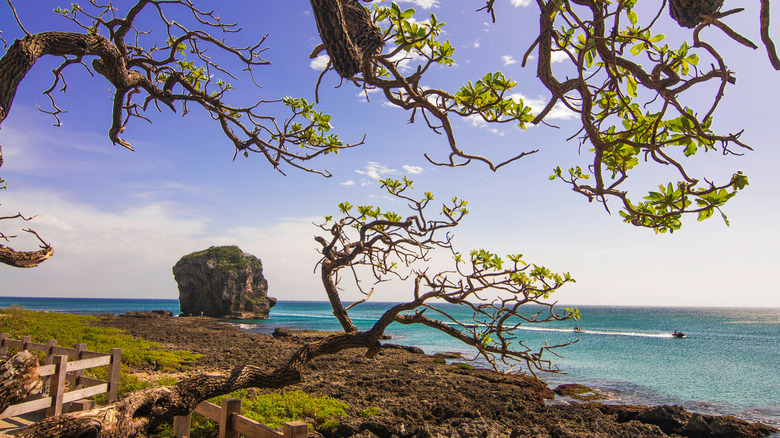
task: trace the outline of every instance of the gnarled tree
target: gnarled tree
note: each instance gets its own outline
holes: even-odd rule
[[[566,182],[573,190],[607,206],[607,199],[618,199],[625,222],[663,232],[679,229],[683,214],[697,214],[700,220],[711,217],[720,208],[749,182],[739,171],[718,184],[703,176],[691,175],[682,160],[701,152],[719,150],[725,154],[737,154],[751,148],[739,140],[741,133],[717,133],[714,114],[728,85],[736,81],[719,52],[702,38],[702,32],[713,25],[746,47],[758,47],[721,21],[742,9],[722,11],[723,0],[669,0],[669,13],[682,27],[693,28],[692,40],[660,45],[665,37],[655,31],[659,16],[666,11],[667,1],[662,2],[654,18],[642,21],[635,10],[636,0],[610,2],[537,0],[540,32],[526,54],[524,64],[536,49],[537,76],[551,94],[547,106],[536,115],[513,91],[520,85],[500,72],[491,72],[451,93],[425,83],[424,76],[433,65],[453,66],[454,46],[440,38],[444,24],[432,13],[427,20],[414,19],[414,9],[374,5],[373,15],[356,0],[311,0],[323,44],[312,55],[327,49],[333,69],[343,78],[367,90],[380,89],[389,103],[411,111],[411,122],[420,116],[431,129],[445,136],[451,152],[443,162],[425,155],[434,165],[461,166],[477,160],[495,170],[539,150],[533,147],[499,160],[466,150],[458,144],[450,117],[473,117],[489,123],[542,124],[556,104],[578,113],[582,128],[573,136],[588,148],[591,164],[586,167],[554,168],[552,178]],[[115,87],[109,140],[130,149],[130,144],[120,137],[132,117],[147,120],[146,110],[163,106],[186,113],[193,105],[203,108],[216,120],[239,154],[261,153],[277,171],[284,165],[328,175],[305,164],[317,156],[362,143],[343,144],[337,136],[328,133],[330,117],[319,112],[303,99],[261,100],[250,106],[232,106],[226,101],[235,76],[204,53],[209,47],[231,55],[248,71],[269,64],[260,57],[264,40],[242,49],[227,44],[224,37],[240,30],[235,24],[223,23],[214,12],[201,10],[188,0],[140,0],[122,17],[111,4],[101,5],[92,0],[88,10],[77,5],[56,11],[80,26],[84,32],[44,32],[31,35],[16,18],[26,36],[12,44],[0,61],[0,124],[8,115],[18,85],[39,58],[46,55],[63,57],[63,63],[54,70],[54,83],[44,92],[51,100],[51,113],[58,124],[61,111],[51,94],[59,86],[66,90],[64,69],[92,58],[91,69]],[[659,183],[659,189],[637,200],[624,187],[633,171],[644,163],[654,163],[677,170],[678,180]],[[6,264],[32,267],[52,254],[45,242],[41,250],[25,254],[4,246]],[[759,24],[762,40],[776,70],[780,65],[769,32],[769,0],[762,0]],[[706,108],[686,97],[712,83],[719,83]],[[176,7],[192,15],[201,28],[191,29],[165,15]],[[156,14],[159,24],[152,32],[140,32],[134,25],[140,14]],[[273,115],[273,105],[284,103],[293,114],[282,122]],[[405,75],[400,64],[413,60],[418,63],[412,74]],[[483,8],[495,19],[496,0],[487,0]],[[568,66],[553,68],[553,59],[563,58]]]
[[[547,106],[535,115],[515,90],[523,86],[500,72],[491,72],[451,93],[426,82],[426,74],[433,65],[453,66],[454,46],[440,39],[444,25],[433,13],[426,19],[414,17],[414,9],[403,10],[397,5],[374,5],[374,20],[383,28],[384,50],[363,64],[360,74],[342,76],[363,89],[379,89],[388,102],[410,111],[412,123],[421,116],[430,129],[445,136],[451,152],[442,162],[425,155],[433,165],[462,166],[476,160],[495,170],[539,150],[533,147],[499,160],[466,150],[458,143],[452,121],[454,117],[476,117],[488,123],[511,123],[520,126],[545,124],[553,108],[562,106],[580,116],[580,129],[572,135],[588,153],[588,167],[554,168],[550,179],[560,179],[590,200],[606,204],[610,198],[618,200],[625,222],[663,232],[680,229],[682,215],[693,214],[703,221],[718,211],[727,220],[720,208],[749,182],[740,170],[720,183],[687,170],[684,160],[704,151],[738,155],[752,148],[740,140],[741,133],[719,133],[713,116],[728,86],[735,84],[735,76],[720,53],[701,36],[706,29],[714,26],[747,47],[758,48],[721,21],[743,9],[720,11],[723,1],[701,0],[675,0],[668,3],[669,12],[683,27],[694,28],[690,41],[669,42],[657,29],[660,16],[668,10],[666,0],[657,6],[657,13],[648,20],[639,18],[635,0],[604,2],[589,0],[537,0],[540,27],[524,58],[523,66],[535,55],[537,77],[551,94]],[[638,199],[627,190],[629,177],[639,168],[655,164],[676,171],[678,180],[658,182],[657,189]],[[769,0],[762,0],[759,27],[773,67],[780,68],[769,33]],[[488,0],[483,8],[496,20],[496,0]],[[331,53],[331,42],[320,25],[324,47]],[[701,93],[712,89],[710,102],[702,102]],[[402,64],[412,61],[411,74],[404,74]],[[312,1],[315,11],[321,2]]]
[[[259,100],[248,106],[230,105],[231,80],[238,80],[237,74],[213,61],[218,52],[232,57],[250,76],[256,68],[271,64],[261,57],[265,36],[253,45],[245,47],[232,46],[226,40],[241,29],[235,24],[225,23],[212,11],[202,10],[189,0],[140,0],[121,17],[111,3],[101,4],[93,0],[88,8],[73,4],[71,9],[59,9],[55,11],[81,28],[82,32],[51,31],[32,34],[25,29],[10,1],[9,6],[25,36],[13,42],[0,59],[0,125],[9,114],[18,86],[39,59],[46,56],[62,57],[63,61],[53,72],[53,83],[44,92],[51,104],[50,114],[59,126],[63,110],[57,105],[53,92],[67,90],[65,71],[73,66],[81,66],[105,79],[114,89],[111,123],[107,135],[111,142],[132,150],[130,143],[121,136],[132,119],[151,121],[146,111],[165,108],[185,114],[195,107],[205,110],[215,121],[235,148],[235,154],[261,154],[275,170],[282,172],[286,166],[329,176],[329,172],[306,165],[314,158],[363,143],[346,144],[336,135],[330,133],[330,118],[304,99],[288,97],[275,100]],[[31,268],[52,255],[52,248],[42,240],[42,251],[17,251],[0,245],[0,263]],[[190,28],[166,15],[177,10],[193,17],[199,28]],[[135,22],[157,20],[150,31],[139,31]],[[288,109],[287,117],[276,116],[280,107]],[[2,152],[0,148],[0,167],[2,163]]]

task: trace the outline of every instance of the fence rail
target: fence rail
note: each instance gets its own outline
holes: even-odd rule
[[[239,438],[240,433],[246,438],[306,438],[308,434],[308,424],[303,422],[289,422],[284,424],[282,433],[241,415],[241,399],[227,398],[222,400],[222,407],[218,406],[209,402],[203,402],[193,411],[219,423],[219,438]],[[174,438],[184,438],[189,437],[191,417],[189,415],[174,418]]]
[[[38,368],[38,374],[43,380],[43,392],[48,392],[48,396],[12,405],[0,414],[0,419],[7,418],[46,409],[46,416],[60,415],[63,411],[63,405],[81,400],[96,395],[106,393],[108,403],[114,402],[117,397],[121,359],[121,349],[111,349],[109,354],[87,351],[86,344],[79,344],[74,348],[64,348],[56,345],[57,340],[50,340],[45,344],[33,343],[30,336],[25,336],[20,340],[11,339],[7,333],[1,333],[0,338],[0,357],[7,356],[9,347],[22,351],[34,351],[46,353],[44,364]],[[83,376],[84,370],[103,366],[108,367],[106,381]],[[70,391],[66,391],[66,382],[69,383]],[[82,403],[83,407],[90,403]],[[75,359],[69,362],[69,358]]]

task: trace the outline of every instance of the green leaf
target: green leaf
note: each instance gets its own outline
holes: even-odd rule
[[[659,34],[654,36],[649,40],[652,42],[658,42],[664,39],[665,39],[665,35],[661,34]]]
[[[638,21],[638,17],[636,13],[633,10],[629,10],[628,13],[628,17],[632,25],[636,25]]]
[[[636,79],[632,76],[630,75],[626,77],[627,83],[627,92],[630,96],[635,97],[637,97],[637,84]]]

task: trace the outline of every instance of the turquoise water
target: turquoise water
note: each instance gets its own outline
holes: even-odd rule
[[[553,360],[566,374],[540,376],[551,385],[569,382],[577,382],[607,390],[612,402],[639,404],[678,404],[688,409],[704,413],[733,415],[749,420],[780,426],[780,309],[603,307],[581,306],[582,320],[532,326],[518,332],[530,348],[536,350],[546,342],[553,344],[578,341],[574,344],[558,351],[564,357]],[[16,303],[30,309],[92,314],[161,309],[179,313],[178,300],[114,300],[0,298],[0,309]],[[236,321],[242,328],[252,332],[269,333],[278,327],[338,330],[339,326],[326,302],[280,302],[274,307],[268,320]],[[455,351],[474,355],[468,347],[432,329],[394,324],[387,331],[395,343],[420,347],[429,354],[446,351]],[[367,329],[392,303],[366,303],[349,312],[358,328]],[[670,335],[675,330],[686,332],[686,338],[678,339]],[[449,307],[456,315],[460,312],[456,307]],[[585,331],[574,332],[575,325]]]

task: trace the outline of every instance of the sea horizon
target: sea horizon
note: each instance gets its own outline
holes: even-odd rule
[[[585,306],[584,307],[648,308],[689,309],[705,308],[714,309],[741,309],[745,310],[754,309],[759,309],[780,310],[780,306],[724,306],[714,305],[710,306],[702,304],[700,305],[676,305],[654,304],[598,304],[576,303],[555,303],[556,308]],[[40,296],[32,297],[13,295],[0,295],[0,300],[5,299],[63,299],[86,300],[127,300],[150,301],[178,301],[178,298],[148,298],[126,297],[99,298],[97,297],[70,297]],[[319,299],[315,300],[309,299],[288,299],[282,300],[277,298],[277,301],[304,303],[328,303],[328,299]],[[381,304],[396,304],[401,302],[391,301],[372,301],[372,303]],[[344,303],[349,304],[353,302],[345,299]],[[2,308],[2,303],[0,303],[0,308]]]

